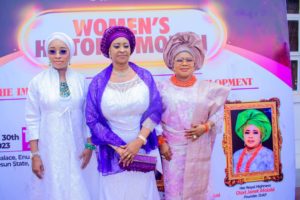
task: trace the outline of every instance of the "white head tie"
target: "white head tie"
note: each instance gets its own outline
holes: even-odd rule
[[[72,57],[74,55],[75,51],[75,47],[74,42],[71,38],[71,37],[66,34],[62,32],[55,32],[51,34],[46,41],[46,46],[44,46],[48,49],[46,50],[48,56],[48,50],[49,45],[52,41],[57,39],[60,40],[66,44],[70,51],[70,57]]]

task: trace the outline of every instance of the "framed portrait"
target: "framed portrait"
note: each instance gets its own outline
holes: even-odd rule
[[[280,153],[282,144],[282,137],[279,129],[278,122],[279,114],[278,110],[280,103],[278,98],[254,102],[226,102],[224,109],[225,133],[223,139],[223,148],[226,158],[226,167],[225,172],[226,176],[223,182],[228,186],[233,186],[237,184],[243,184],[247,182],[266,181],[280,181],[283,179],[282,168],[280,157]]]

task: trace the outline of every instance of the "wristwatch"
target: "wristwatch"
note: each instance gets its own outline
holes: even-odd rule
[[[30,159],[31,159],[36,156],[40,156],[40,155],[39,151],[35,151],[37,152],[31,152],[30,155]]]

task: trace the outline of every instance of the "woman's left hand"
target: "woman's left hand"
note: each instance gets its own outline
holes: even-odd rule
[[[121,158],[120,162],[124,163],[123,164],[123,166],[128,166],[133,160],[133,159],[139,151],[143,144],[143,141],[137,138],[126,145],[125,146],[121,146],[121,148],[124,148],[124,152],[121,154]]]
[[[205,131],[204,133],[205,129],[204,125],[201,124],[197,125],[192,124],[190,129],[186,130],[185,131],[185,137],[194,141],[199,138],[199,137],[205,133]]]
[[[88,149],[84,149],[84,150],[80,156],[80,160],[81,158],[82,160],[81,168],[84,169],[86,167],[90,160],[92,155],[92,150]]]

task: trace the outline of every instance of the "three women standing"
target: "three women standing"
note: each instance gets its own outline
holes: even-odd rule
[[[115,26],[107,29],[102,37],[101,50],[104,56],[111,59],[112,63],[101,72],[94,77],[89,87],[86,106],[86,120],[92,134],[91,141],[99,147],[98,160],[98,169],[100,173],[99,199],[134,199],[138,200],[145,199],[152,200],[159,199],[154,172],[126,171],[124,167],[130,165],[137,154],[149,154],[158,157],[157,138],[154,127],[162,120],[163,136],[159,136],[160,151],[164,158],[163,162],[166,199],[206,199],[211,154],[216,133],[221,131],[222,121],[222,109],[229,92],[228,88],[209,82],[197,80],[193,73],[202,67],[205,55],[201,39],[196,34],[189,32],[177,34],[170,38],[164,52],[164,62],[175,73],[169,80],[160,84],[160,90],[163,101],[163,107],[164,111],[162,116],[162,102],[151,73],[129,61],[130,56],[133,52],[135,47],[135,36],[128,28],[121,26]],[[84,84],[84,79],[67,67],[70,57],[74,52],[74,45],[68,36],[57,32],[48,39],[48,55],[53,67],[40,74],[32,80],[29,87],[26,119],[31,139],[32,163],[34,173],[43,180],[36,180],[42,187],[36,187],[40,196],[35,199],[88,199],[88,193],[82,179],[77,157],[79,151],[83,149],[86,138],[82,133],[87,133],[83,124]],[[87,139],[88,143],[82,154],[84,160],[82,167],[87,164],[91,156],[92,146]]]

